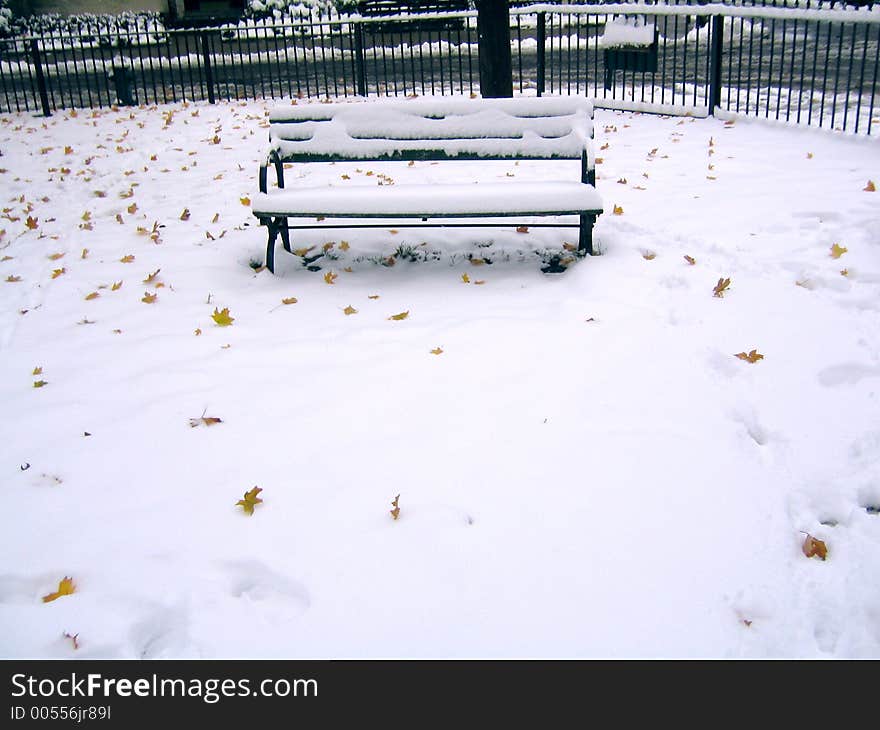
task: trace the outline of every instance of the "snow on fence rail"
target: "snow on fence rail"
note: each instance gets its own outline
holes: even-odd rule
[[[510,9],[514,88],[521,94],[589,94],[602,106],[704,115],[715,109],[866,134],[877,134],[877,86],[880,57],[880,8],[750,7],[725,5],[653,5],[617,3],[600,5],[529,5]],[[73,106],[108,106],[121,101],[118,79],[130,83],[130,99],[137,103],[175,102],[180,100],[470,93],[479,93],[477,13],[469,11],[368,17],[344,15],[251,19],[210,29],[135,29],[108,34],[104,40],[67,33],[0,40],[0,109],[45,111]],[[641,18],[656,29],[655,41],[631,48],[602,45],[607,22],[623,18]],[[128,71],[116,77],[113,60],[123,58]],[[447,20],[441,28],[424,20]]]

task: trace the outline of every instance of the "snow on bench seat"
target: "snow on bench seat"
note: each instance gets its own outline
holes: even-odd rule
[[[257,195],[252,204],[253,214],[265,216],[329,217],[460,217],[527,214],[554,215],[577,214],[585,210],[602,211],[602,200],[592,185],[570,181],[527,182],[412,185],[400,186],[328,186]]]
[[[468,114],[488,109],[500,110],[512,116],[523,117],[557,117],[582,112],[591,120],[595,114],[591,99],[578,96],[552,97],[523,97],[490,99],[453,96],[399,99],[393,98],[367,99],[325,104],[321,103],[298,104],[286,106],[278,105],[270,109],[269,120],[271,124],[312,120],[326,120],[334,118],[337,114],[355,109],[362,114],[380,114],[388,110],[397,110],[426,117],[439,118],[455,114]]]

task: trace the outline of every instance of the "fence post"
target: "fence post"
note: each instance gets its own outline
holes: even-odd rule
[[[51,113],[48,96],[48,92],[44,73],[42,67],[42,61],[37,38],[31,39],[31,51],[32,59],[35,69],[36,81],[44,116],[49,117]]]
[[[367,97],[367,91],[364,46],[364,33],[362,23],[358,22],[354,24],[354,45],[355,67],[356,91],[357,95]]]
[[[513,89],[509,7],[509,0],[477,0],[478,15],[477,19],[480,86],[481,95],[486,98],[513,97]]]
[[[208,94],[208,101],[212,104],[216,104],[215,96],[213,72],[210,55],[210,42],[209,31],[203,31],[201,34],[202,53]]]
[[[537,16],[537,96],[542,96],[545,90],[545,76],[546,62],[545,53],[546,31],[546,14],[540,11]]]
[[[715,14],[712,18],[712,35],[710,49],[709,107],[709,114],[714,116],[716,107],[720,107],[721,101],[722,67],[724,16]]]

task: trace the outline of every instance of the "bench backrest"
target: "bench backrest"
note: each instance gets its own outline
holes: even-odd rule
[[[582,97],[539,97],[492,99],[472,99],[464,97],[433,97],[414,99],[386,99],[340,103],[310,103],[274,108],[270,113],[270,161],[419,160],[474,159],[582,159],[587,168],[592,169],[593,106],[589,99]]]

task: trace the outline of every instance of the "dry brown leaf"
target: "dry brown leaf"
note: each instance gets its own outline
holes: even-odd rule
[[[830,255],[833,259],[839,259],[843,254],[847,253],[848,248],[839,246],[836,242],[831,246]]]
[[[179,217],[181,221],[188,221],[190,217],[190,211],[188,208],[184,208],[184,209]]]
[[[281,300],[282,304],[287,305],[294,304],[298,301],[296,297],[288,297]]]
[[[85,300],[88,301],[93,300],[99,297],[100,296],[98,292],[94,291],[85,296]]]
[[[692,257],[688,255],[684,255],[684,258],[687,263],[692,266],[696,264],[696,260]]]
[[[431,354],[438,355],[442,354],[444,352],[442,348],[438,347],[437,347],[429,351]]]
[[[393,320],[398,321],[403,320],[407,318],[409,314],[409,310],[388,317],[389,320]]]
[[[818,539],[807,533],[802,546],[802,551],[807,558],[817,557],[824,561],[827,556],[827,546],[823,541]]]
[[[123,256],[120,260],[121,263],[131,263],[135,260],[135,256],[130,254]]]
[[[196,427],[201,425],[210,426],[222,423],[222,419],[218,417],[207,417],[203,415],[197,418],[190,418],[189,421],[191,427]]]
[[[350,315],[358,313],[358,310],[356,309],[350,305],[347,305],[343,310],[344,314],[346,315]]]
[[[863,191],[870,192],[875,192],[876,188],[875,184],[872,180],[868,180],[868,181]]]
[[[144,297],[140,300],[145,303],[154,303],[157,299],[157,294],[153,293],[145,292]]]
[[[623,207],[615,204],[613,207],[613,214],[616,215],[622,215],[624,212]]]
[[[747,353],[742,352],[735,354],[735,357],[753,364],[760,360],[764,359],[764,356],[754,349]]]
[[[519,226],[515,229],[517,233],[527,233],[530,231],[529,230],[528,226]]]
[[[335,279],[338,278],[338,275],[329,271],[323,276],[325,283],[333,285],[335,283]]]
[[[730,278],[719,278],[713,290],[713,295],[721,299],[728,289],[731,282]]]
[[[646,251],[642,253],[643,258],[650,261],[656,258],[656,253],[655,253],[651,251]]]
[[[51,278],[55,279],[66,273],[66,268],[63,267],[58,269],[53,270]]]
[[[392,502],[392,506],[393,508],[390,513],[395,521],[398,520],[400,512],[399,502],[400,494],[398,494]]]

